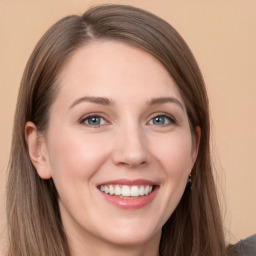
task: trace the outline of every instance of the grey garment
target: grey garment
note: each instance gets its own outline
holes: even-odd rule
[[[230,251],[235,255],[233,256],[256,256],[256,234],[245,239],[240,241],[236,244],[234,245],[230,245],[229,247]]]

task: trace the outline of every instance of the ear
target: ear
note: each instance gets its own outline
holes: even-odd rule
[[[193,164],[195,163],[198,153],[200,143],[201,135],[201,128],[198,126],[196,126],[194,134],[192,136],[192,158]]]
[[[50,167],[48,153],[46,144],[44,136],[39,133],[35,124],[31,122],[27,122],[25,128],[25,136],[28,148],[30,158],[39,176],[43,179],[49,179],[52,177]]]

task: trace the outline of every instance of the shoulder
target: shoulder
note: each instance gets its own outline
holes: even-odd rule
[[[240,241],[236,244],[232,245],[229,246],[230,251],[236,255],[239,256],[256,256],[256,234],[245,239]]]

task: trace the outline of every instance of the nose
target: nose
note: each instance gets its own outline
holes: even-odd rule
[[[115,165],[124,166],[130,168],[135,168],[146,165],[149,160],[149,154],[146,141],[145,135],[142,128],[138,127],[129,125],[129,127],[120,128],[115,135],[116,137],[114,143],[115,143],[112,158]]]

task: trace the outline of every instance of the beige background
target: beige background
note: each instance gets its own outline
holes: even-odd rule
[[[211,107],[213,124],[213,148],[217,180],[225,222],[226,232],[228,241],[234,242],[256,232],[256,122],[256,32],[256,0],[193,0],[187,1],[175,0],[163,1],[151,0],[124,1],[118,0],[111,3],[131,4],[151,11],[167,20],[180,32],[191,48],[202,70],[208,89]],[[0,226],[1,234],[4,234],[4,188],[7,164],[10,147],[13,116],[19,84],[25,64],[33,48],[43,33],[58,19],[69,14],[82,14],[85,9],[98,3],[110,3],[110,1],[66,0],[39,0],[35,1],[21,0],[0,0],[0,139]]]

